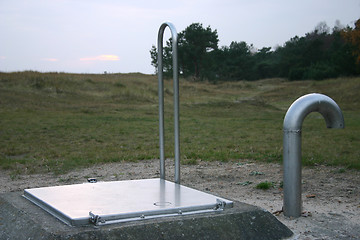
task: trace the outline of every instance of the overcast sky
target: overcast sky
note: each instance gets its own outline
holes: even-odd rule
[[[244,41],[258,48],[282,45],[294,35],[303,36],[308,32],[312,31],[318,23],[325,21],[331,29],[338,19],[343,26],[349,25],[353,26],[355,20],[360,19],[360,0],[217,0],[99,0],[0,0],[0,71],[21,71],[26,70],[89,73],[117,72],[126,73],[131,72],[154,73],[149,52],[152,45],[156,45],[158,30],[162,22],[169,21],[173,23],[179,33],[192,23],[198,22],[217,30],[220,41],[219,46],[229,45],[233,41]],[[171,36],[167,29],[165,36],[166,40]]]

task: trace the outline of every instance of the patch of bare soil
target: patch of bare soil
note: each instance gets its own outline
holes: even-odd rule
[[[320,166],[312,168],[302,168],[303,192],[302,196],[304,213],[302,217],[295,219],[286,218],[281,212],[283,201],[281,185],[282,179],[282,168],[280,164],[244,161],[227,163],[198,161],[198,165],[181,165],[181,184],[230,199],[258,206],[272,213],[295,233],[292,239],[360,239],[360,179],[358,171],[346,170],[332,167]],[[159,177],[159,159],[135,162],[126,162],[100,165],[89,168],[73,171],[63,175],[41,174],[14,176],[10,177],[10,172],[0,170],[0,192],[21,191],[27,188],[70,184],[86,182],[89,177],[93,177],[100,181],[108,181],[153,178]],[[166,179],[173,181],[174,169],[172,161],[166,160]],[[256,184],[266,181],[273,183],[273,187],[267,190],[256,189]]]

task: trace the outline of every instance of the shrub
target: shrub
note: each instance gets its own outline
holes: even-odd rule
[[[256,185],[257,190],[258,189],[261,189],[266,190],[272,187],[273,187],[273,183],[271,182],[270,182],[264,181],[266,182],[262,182]]]

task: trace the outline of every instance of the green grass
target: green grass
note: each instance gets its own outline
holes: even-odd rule
[[[0,73],[0,167],[18,173],[54,172],[61,173],[72,169],[106,162],[135,161],[158,158],[158,119],[157,80],[156,76],[139,74],[109,74],[103,75],[25,72]],[[303,164],[311,166],[321,164],[339,166],[346,168],[360,169],[360,110],[359,106],[360,78],[340,78],[317,82],[313,81],[289,82],[279,79],[271,79],[252,82],[227,82],[214,85],[205,82],[197,83],[180,79],[180,124],[181,158],[183,164],[196,164],[198,160],[215,161],[229,161],[243,159],[249,159],[270,162],[282,162],[282,123],[287,109],[293,101],[304,94],[315,92],[323,93],[333,98],[344,111],[346,129],[327,130],[324,121],[318,113],[312,113],[304,121],[302,137],[303,141]],[[166,157],[173,157],[173,136],[172,81],[165,80],[165,101]]]
[[[264,182],[260,182],[262,183],[257,184],[255,188],[258,189],[267,190],[274,186],[274,183],[266,181]]]

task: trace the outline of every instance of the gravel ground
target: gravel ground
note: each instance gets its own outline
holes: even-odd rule
[[[358,171],[346,170],[339,168],[320,166],[309,168],[303,168],[302,172],[303,178],[303,216],[296,219],[288,219],[281,213],[283,199],[281,186],[282,176],[282,166],[274,163],[263,163],[247,161],[235,162],[214,162],[198,161],[196,165],[181,165],[181,184],[230,199],[239,201],[258,206],[272,213],[295,233],[292,239],[360,239],[360,177]],[[88,177],[93,177],[100,181],[109,181],[152,178],[159,177],[159,160],[145,160],[147,161],[114,163],[95,166],[90,168],[75,170],[63,175],[45,174],[11,176],[9,171],[0,170],[0,192],[22,191],[27,188],[70,184],[86,182]],[[166,160],[166,179],[173,181],[174,169],[172,161]],[[267,190],[256,189],[257,184],[265,181],[273,183],[273,187]]]

